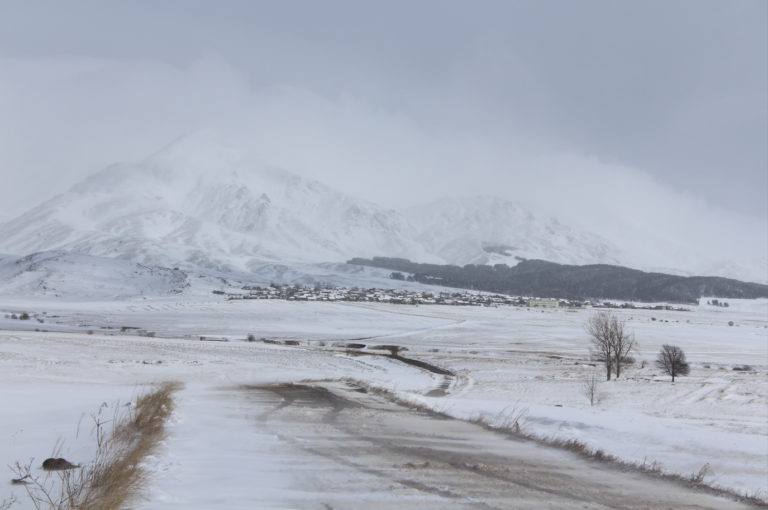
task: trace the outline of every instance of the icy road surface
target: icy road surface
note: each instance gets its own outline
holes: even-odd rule
[[[273,487],[249,491],[241,487],[239,494],[259,507],[322,509],[418,509],[483,510],[556,508],[563,509],[734,509],[754,507],[700,492],[680,485],[623,470],[598,462],[588,461],[569,453],[510,438],[465,421],[450,419],[379,401],[349,383],[327,383],[316,385],[274,385],[221,388],[219,398],[231,419],[237,417],[253,429],[248,433],[260,436],[263,440],[240,445],[244,454],[239,469],[257,468],[252,485],[259,485],[264,466],[257,466],[256,459],[271,458],[273,473],[288,474],[290,480],[278,491]],[[170,487],[157,508],[204,508],[217,502],[216,493]],[[224,452],[207,459],[217,466],[234,451]],[[219,470],[211,478],[223,475]]]

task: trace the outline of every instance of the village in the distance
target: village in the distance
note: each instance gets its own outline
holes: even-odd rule
[[[274,283],[267,287],[251,286],[242,287],[243,292],[226,292],[222,290],[213,290],[213,294],[226,296],[230,300],[269,299],[316,302],[321,301],[374,302],[407,305],[436,305],[497,307],[502,305],[533,308],[561,308],[576,309],[589,307],[596,308],[611,308],[657,310],[691,311],[690,309],[666,304],[658,304],[642,306],[627,302],[619,303],[608,301],[595,302],[564,299],[517,296],[464,291],[426,291],[422,292],[400,289],[369,288],[347,287],[317,284],[313,286],[289,285],[279,285]]]

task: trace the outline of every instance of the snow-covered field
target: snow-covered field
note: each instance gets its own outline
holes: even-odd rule
[[[65,442],[67,459],[86,463],[93,448],[89,413],[130,400],[137,387],[168,379],[184,382],[171,435],[156,463],[158,475],[143,507],[226,508],[322,508],[318,494],[333,493],[333,501],[350,501],[366,482],[351,470],[297,448],[303,439],[254,426],[255,412],[241,386],[350,377],[395,391],[400,397],[432,406],[461,419],[482,414],[492,419],[509,406],[527,410],[526,428],[535,434],[578,439],[627,461],[661,462],[668,471],[690,474],[709,464],[705,480],[752,494],[768,490],[768,300],[745,301],[729,300],[729,309],[702,305],[688,312],[633,310],[616,310],[635,333],[640,346],[636,364],[620,380],[601,383],[602,402],[592,408],[580,391],[582,378],[600,369],[589,361],[584,323],[594,310],[531,310],[511,307],[489,308],[340,303],[302,303],[279,301],[196,301],[169,298],[126,302],[67,302],[2,298],[0,312],[29,312],[33,320],[0,319],[0,463],[9,464],[34,457],[38,466],[61,437]],[[370,345],[396,344],[408,347],[407,356],[453,371],[455,379],[440,376],[385,357],[348,355],[332,342],[353,340]],[[663,343],[682,346],[692,364],[691,375],[671,382],[651,363]],[[275,340],[299,340],[300,346],[287,346],[241,341],[249,334]],[[418,504],[418,497],[395,491],[390,502],[379,500],[379,508],[393,508],[398,497]],[[156,333],[154,338],[119,332],[126,326]],[[0,488],[0,501],[13,491],[20,496],[18,485]],[[228,338],[230,342],[200,342],[199,336]],[[448,386],[445,396],[425,396],[440,386]],[[751,371],[732,370],[750,364]]]
[[[725,257],[655,234],[653,229],[640,229],[632,222],[624,222],[615,239],[606,239],[595,233],[567,226],[567,218],[556,219],[526,208],[522,204],[491,196],[445,198],[400,213],[270,166],[202,131],[185,136],[139,163],[117,163],[90,176],[69,189],[0,225],[0,253],[30,257],[18,263],[0,256],[0,281],[7,281],[4,291],[53,295],[63,290],[71,294],[82,290],[82,285],[64,286],[68,274],[79,274],[103,295],[126,295],[138,291],[182,292],[186,285],[185,272],[198,274],[217,271],[288,282],[309,281],[323,271],[315,265],[344,262],[354,257],[389,256],[436,264],[516,264],[523,259],[537,259],[566,264],[613,264],[649,271],[686,275],[715,275],[763,283],[768,282],[764,231],[759,224],[738,240],[740,250],[726,242],[732,255]],[[152,273],[136,264],[156,266]]]

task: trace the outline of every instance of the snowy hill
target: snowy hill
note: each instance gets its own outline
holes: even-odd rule
[[[243,269],[269,261],[338,262],[361,253],[373,256],[383,253],[423,260],[440,261],[430,256],[411,237],[412,227],[400,213],[382,209],[372,203],[346,196],[318,183],[241,158],[237,153],[194,137],[186,137],[141,163],[114,165],[88,178],[71,189],[0,227],[0,250],[7,253],[24,254],[52,250],[60,250],[126,259],[149,264],[187,263],[195,266]]]
[[[537,259],[566,264],[592,264],[596,263],[621,264],[622,252],[606,240],[594,234],[578,232],[560,223],[555,219],[539,215],[516,203],[489,196],[470,198],[446,198],[421,207],[410,209],[407,213],[417,229],[415,237],[429,252],[454,265],[503,263],[514,266],[520,259]]]
[[[125,260],[104,258],[59,251],[52,251],[33,254],[19,258],[15,256],[0,255],[0,280],[3,284],[0,288],[0,295],[45,298],[65,297],[70,298],[85,298],[97,300],[128,299],[141,296],[155,296],[181,294],[190,287],[188,276],[183,271],[153,266],[147,266]]]

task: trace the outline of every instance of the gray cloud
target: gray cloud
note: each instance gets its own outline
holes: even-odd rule
[[[709,233],[693,227],[702,217],[742,247],[765,252],[763,228],[768,210],[768,34],[765,2],[379,2],[7,2],[0,4],[0,171],[6,184],[0,197],[5,217],[117,160],[138,160],[187,131],[210,126],[272,163],[386,205],[403,206],[449,194],[490,193],[520,200],[586,226],[613,229],[606,217],[616,215],[646,225],[661,225],[670,238],[724,251]]]

